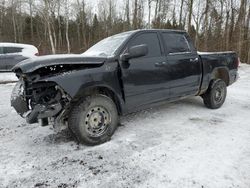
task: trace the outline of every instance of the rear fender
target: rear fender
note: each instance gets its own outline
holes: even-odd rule
[[[215,68],[212,73],[211,76],[210,81],[212,80],[219,79],[223,80],[226,84],[228,86],[230,82],[229,71],[230,70],[226,67],[217,67],[219,68]]]
[[[201,95],[205,93],[209,87],[210,83],[214,80],[216,79],[220,79],[224,81],[228,87],[228,85],[230,85],[229,69],[226,67],[217,67],[213,69],[212,68],[211,66],[206,66],[208,67],[203,67],[203,78],[201,87],[199,95]],[[210,71],[211,69],[211,73],[209,73]]]

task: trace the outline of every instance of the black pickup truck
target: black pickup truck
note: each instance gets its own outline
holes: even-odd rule
[[[18,63],[13,69],[20,81],[16,85],[11,96],[11,104],[21,116],[26,118],[29,124],[40,122],[44,126],[50,124],[59,125],[66,124],[75,136],[79,142],[91,145],[99,144],[109,140],[115,131],[119,122],[119,116],[150,107],[156,104],[173,101],[192,96],[201,96],[206,107],[213,109],[221,107],[225,100],[227,92],[227,87],[237,80],[239,60],[236,53],[232,52],[206,53],[197,52],[189,36],[185,31],[167,30],[137,30],[114,35],[99,42],[84,53],[79,55],[54,55],[34,58]]]

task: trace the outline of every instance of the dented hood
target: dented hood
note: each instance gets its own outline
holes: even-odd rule
[[[37,70],[43,67],[51,66],[56,65],[65,65],[74,64],[72,65],[81,64],[103,64],[106,59],[107,58],[101,57],[88,57],[81,55],[70,55],[66,54],[68,55],[51,55],[36,57],[29,59],[26,60],[19,63],[15,66],[13,67],[12,71],[17,72],[15,71],[20,70],[24,73],[29,73]]]

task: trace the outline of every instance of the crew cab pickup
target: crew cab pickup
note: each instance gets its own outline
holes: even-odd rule
[[[44,126],[51,124],[58,125],[67,125],[75,137],[82,143],[90,145],[100,144],[110,139],[116,129],[119,122],[119,116],[147,108],[152,107],[152,105],[179,100],[191,96],[201,96],[206,107],[213,109],[221,107],[225,100],[227,92],[227,87],[237,80],[239,60],[235,52],[227,52],[205,53],[197,52],[189,36],[185,31],[167,30],[136,30],[122,33],[109,37],[99,42],[82,54],[78,55],[54,55],[38,57],[21,62],[13,68],[19,80],[12,92],[11,104],[21,116],[26,118],[29,124],[40,122]]]

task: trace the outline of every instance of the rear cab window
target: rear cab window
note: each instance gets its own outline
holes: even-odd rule
[[[161,56],[161,49],[157,32],[151,32],[149,33],[142,33],[136,36],[130,41],[128,46],[129,48],[134,46],[139,45],[146,44],[148,47],[148,53],[144,58]]]
[[[166,51],[167,49],[167,54],[174,54],[183,53],[187,53],[191,52],[191,50],[188,42],[184,34],[182,33],[171,33],[163,32],[162,35],[164,40]]]

